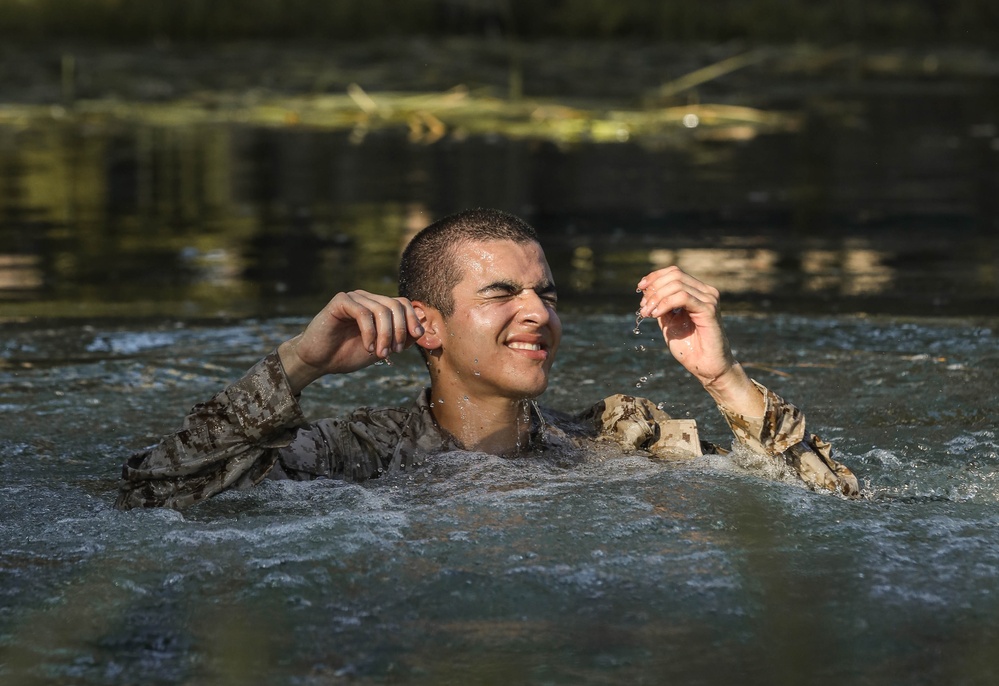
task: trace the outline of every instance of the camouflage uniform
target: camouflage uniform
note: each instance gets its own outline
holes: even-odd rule
[[[435,425],[429,406],[429,392],[424,390],[409,408],[357,409],[347,417],[307,422],[289,386],[277,351],[257,363],[244,377],[209,400],[192,408],[181,430],[152,447],[132,455],[124,464],[117,508],[166,506],[180,509],[227,489],[251,487],[266,478],[305,480],[328,477],[357,481],[375,477],[383,471],[416,468],[434,453],[461,448],[455,439]],[[689,458],[707,452],[725,452],[700,440],[694,420],[672,419],[647,399],[615,394],[573,417],[531,405],[531,449],[577,448],[589,440],[609,440],[629,450],[643,450],[656,457]],[[784,459],[807,483],[855,496],[858,484],[848,469],[831,459],[829,444],[806,432],[804,418],[800,411],[760,385],[766,396],[766,412],[763,418],[747,418],[721,409],[739,441],[755,452]],[[812,451],[836,474],[833,484],[802,468],[801,454]]]

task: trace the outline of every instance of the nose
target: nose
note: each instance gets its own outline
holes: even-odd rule
[[[525,322],[529,322],[539,326],[543,326],[548,324],[554,314],[549,305],[532,289],[523,289],[519,297],[520,305],[518,312],[518,318]]]

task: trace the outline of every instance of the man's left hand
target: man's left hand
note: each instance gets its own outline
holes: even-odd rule
[[[642,296],[639,312],[642,316],[656,319],[668,348],[675,359],[699,381],[718,403],[736,412],[749,416],[763,416],[764,400],[732,353],[721,322],[719,290],[691,276],[674,265],[648,274],[637,284]]]

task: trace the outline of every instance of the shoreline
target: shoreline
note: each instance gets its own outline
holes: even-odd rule
[[[781,83],[813,91],[817,80],[843,89],[867,82],[903,82],[913,89],[946,80],[999,79],[999,52],[976,47],[939,47],[935,48],[792,45],[754,46],[743,43],[658,43],[552,39],[530,42],[460,38],[430,39],[410,38],[357,42],[315,43],[260,41],[217,44],[164,42],[138,46],[112,46],[72,42],[35,47],[8,44],[0,48],[0,104],[62,104],[77,100],[119,100],[133,102],[167,102],[209,92],[252,94],[271,97],[341,93],[353,82],[368,91],[443,92],[459,86],[507,99],[530,98],[591,101],[612,104],[676,104],[690,100],[692,92],[728,104],[734,99],[752,104],[781,95]],[[744,57],[746,61],[682,89],[672,88],[691,75]]]

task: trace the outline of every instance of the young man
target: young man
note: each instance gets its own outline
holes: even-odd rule
[[[130,457],[124,465],[117,507],[186,506],[231,487],[249,487],[266,477],[300,479],[335,477],[361,481],[389,470],[416,467],[436,453],[458,449],[506,455],[557,448],[577,449],[588,441],[605,439],[659,456],[700,456],[702,447],[692,420],[672,420],[648,400],[621,395],[609,397],[574,418],[547,411],[530,402],[545,390],[561,338],[555,284],[534,230],[519,218],[494,210],[471,210],[442,218],[419,233],[405,250],[400,265],[399,298],[358,291],[337,294],[301,334],[283,343],[238,381],[192,411],[181,430],[155,446]],[[672,267],[647,274],[637,285],[641,295],[640,314],[656,319],[672,355],[698,380],[717,403],[739,442],[755,451],[786,462],[807,484],[852,496],[858,493],[857,480],[847,468],[831,459],[829,445],[805,431],[804,417],[796,408],[751,380],[733,357],[721,325],[717,290]],[[414,345],[419,347],[430,373],[430,385],[409,408],[360,409],[344,418],[306,422],[295,397],[321,376],[354,372]]]

